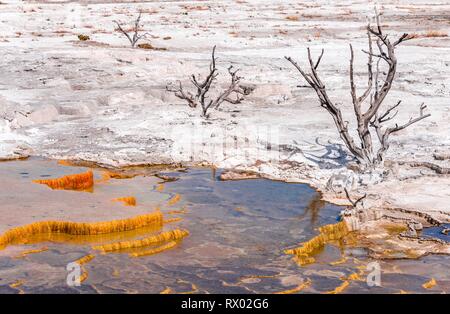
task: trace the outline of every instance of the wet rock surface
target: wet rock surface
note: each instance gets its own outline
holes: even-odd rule
[[[344,238],[342,242],[329,243],[314,254],[315,263],[300,266],[283,250],[295,247],[317,235],[317,227],[335,223],[342,208],[322,201],[320,194],[304,184],[292,184],[264,179],[221,181],[220,177],[224,172],[220,169],[208,169],[161,170],[157,177],[150,174],[156,169],[141,167],[113,171],[121,174],[104,181],[97,175],[93,193],[55,190],[30,182],[35,176],[46,178],[76,171],[84,172],[86,165],[75,166],[32,158],[26,161],[16,161],[0,164],[3,178],[10,183],[10,203],[0,205],[3,219],[2,230],[33,221],[55,219],[81,221],[91,215],[93,220],[108,220],[112,218],[127,217],[159,207],[166,219],[178,217],[183,219],[166,224],[164,230],[179,228],[189,230],[190,234],[176,248],[150,256],[131,258],[126,250],[118,253],[98,254],[93,245],[146,236],[149,231],[83,240],[75,237],[55,237],[49,242],[44,238],[25,245],[11,245],[0,251],[0,288],[5,293],[158,293],[164,291],[171,293],[239,293],[308,292],[323,293],[333,291],[347,282],[341,293],[376,292],[397,293],[401,290],[420,293],[448,291],[450,278],[445,270],[448,256],[431,256],[418,258],[424,252],[423,243],[411,249],[409,242],[401,248],[394,240],[406,229],[397,223],[375,227],[378,233],[363,230]],[[89,277],[79,287],[69,287],[66,283],[66,264],[90,255],[96,256],[83,266]],[[365,280],[370,271],[369,266],[372,262],[379,263],[381,270],[381,287],[369,287]],[[111,200],[126,193],[136,195],[136,207],[128,207]],[[22,214],[18,217],[4,215],[10,207],[19,208]],[[434,277],[437,283],[430,291],[421,286]],[[45,199],[46,208],[40,206],[40,198]],[[383,221],[375,214],[370,221]],[[38,251],[25,255],[21,254],[31,249]],[[97,166],[93,171],[98,174],[103,170]],[[437,241],[429,241],[428,246],[436,246]],[[305,281],[310,283],[297,291]],[[13,177],[20,183],[11,184]],[[22,197],[25,190],[30,198]],[[26,185],[37,187],[36,192]],[[390,248],[386,252],[386,238]],[[124,176],[129,169],[131,176]],[[38,250],[45,246],[48,250]]]
[[[359,51],[366,46],[365,32],[366,18],[374,12],[367,4],[349,0],[336,5],[323,0],[309,5],[293,1],[263,5],[252,0],[236,4],[225,1],[202,1],[198,6],[176,2],[150,2],[137,5],[118,1],[108,4],[111,11],[105,15],[104,4],[93,2],[86,4],[50,4],[43,0],[31,3],[2,2],[0,18],[5,30],[0,37],[0,161],[24,158],[31,155],[93,162],[110,167],[149,164],[205,164],[253,175],[290,182],[308,183],[321,191],[323,199],[342,205],[349,205],[342,190],[347,188],[352,196],[367,194],[365,205],[367,213],[357,214],[349,224],[356,228],[366,228],[368,234],[384,233],[377,224],[381,218],[402,223],[433,225],[449,222],[450,177],[426,166],[430,162],[444,168],[449,168],[450,132],[448,101],[449,94],[450,40],[448,36],[424,36],[430,31],[450,35],[448,19],[449,3],[435,0],[432,4],[415,1],[383,1],[383,24],[388,32],[394,34],[406,32],[421,34],[398,49],[398,72],[387,105],[402,99],[403,103],[393,123],[408,121],[416,112],[415,104],[426,103],[432,117],[394,136],[383,168],[361,173],[354,168],[329,116],[319,105],[315,96],[283,57],[290,54],[304,64],[306,57],[305,47],[310,46],[313,52],[326,51],[319,70],[332,97],[338,101],[346,119],[353,123],[348,77],[348,43],[352,42],[356,52],[355,68],[358,85],[365,81],[366,56]],[[207,120],[164,89],[167,84],[179,80],[186,82],[190,74],[203,73],[208,65],[212,44],[218,44],[219,68],[223,72],[230,63],[240,68],[246,84],[255,90],[241,105],[226,104]],[[121,20],[136,12],[138,7],[144,9],[144,30],[151,32],[151,45],[168,49],[161,51],[128,48],[125,38],[114,31],[113,20]],[[86,33],[91,40],[80,42],[76,37]],[[398,245],[407,247],[405,236]],[[442,245],[425,247],[442,250]],[[411,229],[411,246],[415,236]],[[228,82],[220,81],[219,87]]]

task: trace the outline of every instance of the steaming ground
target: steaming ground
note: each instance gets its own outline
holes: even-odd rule
[[[218,167],[252,170],[273,178],[308,183],[326,192],[325,198],[339,202],[343,184],[359,193],[369,193],[368,202],[376,206],[405,208],[429,213],[442,220],[448,220],[450,193],[450,176],[436,176],[429,170],[395,166],[389,167],[389,175],[381,173],[357,177],[347,166],[345,152],[330,115],[320,107],[316,96],[310,88],[298,87],[306,84],[283,56],[293,56],[307,69],[306,46],[319,55],[321,47],[326,50],[319,71],[333,100],[338,101],[348,121],[353,124],[348,73],[350,41],[356,49],[356,71],[360,91],[367,84],[365,55],[359,50],[366,47],[366,17],[372,15],[373,1],[342,1],[338,4],[327,1],[304,2],[294,1],[154,1],[136,4],[117,1],[82,1],[78,2],[48,1],[23,2],[2,0],[0,8],[0,118],[0,158],[6,159],[29,155],[37,155],[55,158],[88,160],[114,166],[172,162],[213,164]],[[425,102],[431,117],[393,136],[387,161],[429,161],[450,167],[448,161],[433,160],[433,153],[450,153],[450,37],[428,37],[408,41],[398,48],[398,73],[385,107],[403,99],[400,111],[393,122],[403,123],[418,113],[420,103]],[[212,45],[217,45],[221,88],[228,83],[226,68],[231,64],[240,69],[246,83],[256,90],[240,105],[223,104],[221,111],[213,111],[209,121],[200,118],[200,110],[188,108],[185,103],[164,90],[167,83],[181,80],[187,88],[189,74],[207,72]],[[434,31],[450,35],[450,1],[394,1],[380,1],[384,30],[398,37],[403,32],[423,34]],[[125,37],[115,31],[113,20],[131,23],[140,8],[143,12],[143,31],[149,33],[147,42],[162,50],[130,49]],[[81,42],[77,37],[80,33],[90,36],[91,41]]]

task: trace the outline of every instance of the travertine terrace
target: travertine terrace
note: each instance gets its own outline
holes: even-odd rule
[[[7,159],[30,155],[92,161],[113,166],[159,163],[208,164],[223,168],[250,170],[271,178],[308,183],[324,192],[325,199],[346,203],[341,187],[347,186],[355,196],[367,193],[366,205],[379,209],[399,208],[428,214],[439,221],[450,220],[450,177],[439,175],[427,168],[412,168],[400,162],[427,161],[448,167],[448,160],[436,160],[435,155],[450,154],[450,1],[377,1],[385,31],[395,35],[406,32],[419,35],[398,48],[398,73],[386,104],[403,100],[399,114],[395,119],[400,123],[409,120],[422,102],[426,104],[431,117],[393,136],[385,170],[365,175],[355,174],[348,166],[344,148],[328,113],[319,106],[316,96],[283,56],[293,56],[300,62],[306,62],[306,46],[316,53],[326,50],[319,70],[332,96],[352,122],[349,86],[349,42],[355,49],[355,63],[358,86],[365,84],[366,57],[360,50],[366,46],[365,29],[368,17],[373,16],[374,1],[277,1],[260,0],[208,1],[152,1],[141,3],[114,1],[29,1],[1,0],[0,5],[0,158]],[[217,45],[218,66],[224,74],[229,64],[234,65],[254,91],[241,105],[224,104],[207,122],[194,110],[165,90],[166,84],[179,80],[186,82],[190,74],[207,71],[212,45]],[[131,24],[140,9],[144,31],[150,34],[143,40],[157,49],[132,49],[124,36],[115,30],[114,20]],[[88,35],[90,40],[80,41],[77,35]]]

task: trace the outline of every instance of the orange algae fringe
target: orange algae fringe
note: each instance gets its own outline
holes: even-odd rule
[[[95,258],[95,256],[91,254],[89,254],[75,261],[75,263],[77,263],[81,266],[82,272],[79,279],[80,283],[85,281],[88,278],[89,274],[83,265]]]
[[[190,283],[191,285],[191,291],[181,292],[178,294],[194,294],[198,292],[199,291],[197,286],[195,284],[191,283]],[[183,282],[185,281],[180,281]],[[189,283],[189,282],[185,282],[188,283]]]
[[[332,291],[327,292],[327,294],[338,294],[342,292],[349,286],[350,282],[348,281],[344,281],[341,285],[337,287]]]
[[[346,279],[349,281],[360,281],[362,280],[361,275],[365,272],[361,271],[358,273],[353,273],[349,275]]]
[[[74,166],[74,163],[68,160],[58,160],[57,164],[59,165],[68,166]]]
[[[23,285],[24,284],[24,280],[16,280],[15,282],[10,284],[9,286],[12,288],[17,288]]]
[[[20,288],[25,282],[24,280],[16,280],[15,282],[10,284],[9,286],[14,289],[17,289],[20,295],[21,294],[25,294],[25,291],[24,290]]]
[[[106,181],[112,178],[113,179],[130,179],[136,176],[135,174],[130,174],[115,172],[106,170],[106,171],[103,172],[102,177],[102,181]]]
[[[119,277],[120,275],[120,271],[118,269],[114,269],[112,273],[113,276],[115,277]]]
[[[186,209],[182,208],[184,209],[176,210],[172,210],[165,213],[169,214],[184,214],[186,213]]]
[[[311,285],[311,281],[312,280],[308,279],[307,280],[296,287],[292,289],[282,291],[274,293],[277,294],[291,294],[299,292],[307,288]]]
[[[53,189],[62,190],[89,190],[93,187],[94,183],[93,172],[90,170],[84,173],[83,173],[64,176],[60,178],[43,180],[33,180],[34,183],[44,184],[48,186]]]
[[[314,260],[311,256],[315,252],[326,245],[327,243],[341,239],[349,233],[345,220],[340,222],[335,224],[326,225],[319,228],[319,234],[310,240],[304,243],[298,248],[285,250],[285,253],[288,254],[296,255],[297,259],[300,264],[313,262]]]
[[[92,254],[88,254],[90,255],[87,255],[75,261],[75,263],[78,263],[79,265],[83,265],[91,261],[91,260],[95,258],[96,257]]]
[[[83,272],[81,274],[79,279],[80,283],[84,282],[88,277],[89,276],[88,272],[83,268],[85,267],[82,267]]]
[[[167,289],[162,290],[159,294],[170,294],[174,291],[169,287],[165,288]]]
[[[136,206],[136,198],[132,196],[128,197],[124,197],[113,199],[113,201],[117,202],[121,202],[126,206]]]
[[[172,218],[165,220],[164,219],[164,224],[167,224],[180,221],[184,219],[180,217],[174,217],[176,218]]]
[[[153,245],[162,243],[170,241],[178,241],[189,235],[189,231],[180,229],[176,229],[174,230],[160,233],[160,234],[152,236],[138,240],[130,241],[117,242],[94,247],[92,248],[106,252],[111,252],[126,249],[138,248]]]
[[[23,251],[16,257],[18,258],[22,258],[26,256],[31,254],[35,254],[43,252],[48,250],[48,247],[42,247],[44,248],[29,250]]]
[[[166,244],[163,245],[153,249],[147,250],[142,252],[130,253],[130,256],[134,257],[138,257],[151,255],[163,252],[164,251],[168,250],[174,247],[179,243],[175,241],[171,241]]]
[[[435,279],[433,277],[431,280],[423,284],[422,287],[426,289],[430,289],[434,287],[437,283]]]
[[[330,264],[328,265],[334,266],[339,265],[344,263],[349,259],[345,256],[340,259],[336,261],[328,263]]]
[[[170,200],[169,198],[168,205],[170,206],[174,205],[180,201],[181,200],[181,196],[178,194],[174,195]]]
[[[39,234],[62,233],[72,235],[95,235],[111,233],[122,232],[149,226],[162,226],[163,222],[163,217],[161,211],[157,211],[152,213],[138,216],[126,219],[101,222],[84,223],[60,221],[48,221],[38,222],[10,229],[0,236],[0,248],[4,247],[8,245],[22,241],[28,237]]]

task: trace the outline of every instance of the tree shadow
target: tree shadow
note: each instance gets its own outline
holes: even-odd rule
[[[320,169],[335,169],[340,168],[344,166],[350,161],[354,160],[354,158],[348,154],[343,145],[344,144],[332,143],[329,141],[326,143],[320,143],[318,136],[313,143],[304,141],[311,146],[315,145],[320,147],[316,149],[312,149],[308,150],[304,149],[302,151],[305,158],[317,164]],[[325,150],[325,152],[321,154],[319,153]]]
[[[277,150],[279,153],[285,155],[280,158],[284,161],[291,161],[295,155],[300,154],[305,158],[319,166],[320,169],[336,169],[344,167],[350,161],[354,160],[354,157],[348,154],[343,144],[333,143],[329,141],[326,143],[321,143],[318,136],[313,143],[305,141],[302,142],[312,147],[317,147],[309,149],[301,148],[299,147],[303,146],[294,140],[292,144],[279,144],[281,145],[260,141],[260,144],[264,145],[267,150]]]

